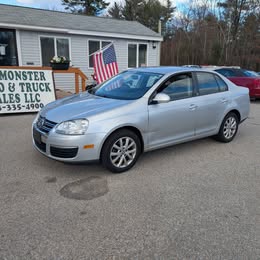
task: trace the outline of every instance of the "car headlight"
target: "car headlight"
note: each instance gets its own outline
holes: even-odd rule
[[[89,123],[88,120],[84,119],[78,119],[76,120],[71,120],[63,122],[58,125],[55,130],[56,133],[66,135],[82,135],[86,133],[88,126]]]

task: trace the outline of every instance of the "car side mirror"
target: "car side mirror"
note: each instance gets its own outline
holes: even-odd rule
[[[157,93],[159,94],[155,94],[157,95],[153,98],[152,103],[153,104],[168,103],[170,100],[170,96],[164,93]]]

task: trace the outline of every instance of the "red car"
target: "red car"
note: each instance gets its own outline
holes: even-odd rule
[[[247,87],[249,90],[249,94],[252,99],[260,98],[260,76],[255,72],[242,69],[234,68],[220,68],[215,70],[216,71],[226,77],[231,81],[237,85],[240,86]]]

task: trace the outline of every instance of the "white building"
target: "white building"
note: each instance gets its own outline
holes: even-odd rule
[[[71,61],[71,65],[80,68],[91,80],[91,75],[94,72],[92,58],[91,54],[108,44],[112,42],[114,43],[119,69],[121,71],[130,68],[142,66],[158,66],[160,63],[160,44],[162,37],[157,33],[137,22],[120,20],[108,18],[87,16],[60,12],[6,5],[0,4],[0,66],[49,66],[50,59],[55,55],[67,56]],[[56,74],[56,87],[68,90],[74,90],[74,80],[73,75],[67,74]]]

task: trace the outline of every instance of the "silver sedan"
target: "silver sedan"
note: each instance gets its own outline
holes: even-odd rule
[[[249,94],[247,88],[238,87],[222,76],[215,72],[195,68],[173,67],[156,67],[129,70],[119,74],[111,79],[86,92],[68,97],[51,103],[44,107],[38,114],[32,125],[33,144],[39,152],[53,159],[70,162],[77,162],[99,160],[109,170],[116,173],[123,172],[133,167],[141,153],[184,142],[209,136],[213,136],[221,142],[231,142],[238,131],[238,125],[249,116]]]

